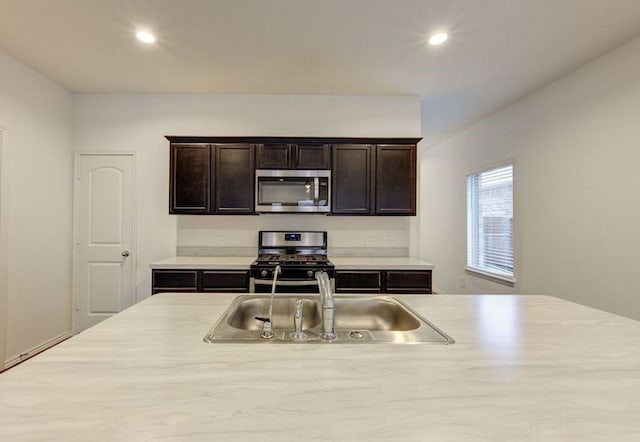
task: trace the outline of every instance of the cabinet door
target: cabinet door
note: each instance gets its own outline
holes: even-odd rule
[[[198,271],[194,270],[152,270],[152,294],[163,292],[196,292],[198,289]]]
[[[367,215],[371,214],[371,153],[372,147],[368,145],[355,145],[345,144],[333,146],[332,191],[332,198],[331,205],[333,214]]]
[[[209,144],[171,144],[170,149],[170,203],[169,214],[209,214],[211,207],[211,150]]]
[[[215,152],[214,180],[215,184],[214,214],[249,214],[254,213],[254,146],[249,144],[220,144],[212,146]]]
[[[249,272],[247,271],[210,270],[202,271],[202,290],[205,292],[249,292]]]
[[[295,150],[294,167],[297,169],[331,169],[331,150],[329,145],[325,144],[298,144]]]
[[[335,289],[336,293],[381,293],[382,289],[382,273],[379,271],[367,271],[345,270],[343,271],[335,271]]]
[[[375,215],[416,215],[416,145],[378,145],[375,150]]]
[[[394,271],[385,271],[386,289],[386,293],[395,293],[399,294],[406,293],[417,293],[428,294],[432,293],[432,274],[431,270],[394,270]]]
[[[268,144],[259,144],[257,147],[256,163],[258,169],[287,169],[291,168],[292,161],[291,160],[291,154],[292,146],[284,143],[272,143]]]

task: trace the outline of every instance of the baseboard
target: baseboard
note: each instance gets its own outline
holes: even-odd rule
[[[48,340],[38,346],[34,347],[23,353],[4,362],[4,367],[0,371],[0,372],[8,369],[40,353],[73,336],[73,332],[69,331],[58,336]]]

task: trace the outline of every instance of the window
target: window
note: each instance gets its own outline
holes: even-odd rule
[[[513,282],[513,163],[475,173],[467,176],[467,270],[485,275],[509,282]]]

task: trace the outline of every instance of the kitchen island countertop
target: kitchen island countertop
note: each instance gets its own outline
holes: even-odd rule
[[[296,441],[300,440],[345,441],[636,441],[640,438],[640,322],[546,296],[478,295],[403,296],[399,297],[456,340],[455,345],[275,344],[207,344],[201,340],[235,296],[230,294],[158,294],[0,375],[0,440],[105,440],[116,441],[183,440]]]

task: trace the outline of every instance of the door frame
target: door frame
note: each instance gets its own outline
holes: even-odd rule
[[[133,161],[132,174],[132,203],[133,207],[132,211],[131,254],[132,259],[131,266],[131,305],[137,303],[137,252],[138,248],[137,239],[137,177],[138,173],[137,166],[137,156],[135,151],[116,151],[112,152],[106,151],[76,151],[74,155],[73,190],[73,227],[72,246],[73,250],[72,265],[72,302],[71,306],[72,326],[72,332],[74,335],[78,333],[78,300],[79,296],[78,279],[78,267],[79,263],[78,254],[79,244],[80,196],[79,191],[80,167],[80,160],[82,156],[129,156]]]
[[[6,355],[7,339],[8,307],[8,237],[7,233],[8,219],[8,173],[6,140],[7,130],[6,126],[0,125],[0,373],[7,367]]]

